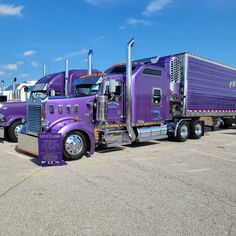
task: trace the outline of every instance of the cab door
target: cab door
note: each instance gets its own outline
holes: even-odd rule
[[[123,82],[119,80],[112,79],[106,82],[106,89],[105,93],[108,97],[108,104],[107,117],[107,121],[110,123],[119,123],[119,124],[124,122],[124,89]]]

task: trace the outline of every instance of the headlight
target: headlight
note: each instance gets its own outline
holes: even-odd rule
[[[3,122],[4,120],[4,115],[0,114],[0,122]]]

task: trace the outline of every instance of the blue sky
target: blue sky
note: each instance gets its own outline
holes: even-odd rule
[[[103,70],[115,63],[123,62],[125,58],[125,47],[127,42],[133,35],[136,39],[133,57],[138,58],[160,55],[164,55],[186,51],[191,52],[232,65],[236,66],[236,0],[230,0],[42,0],[38,1],[30,0],[0,0],[0,80],[4,79],[6,84],[10,84],[13,77],[17,77],[18,81],[39,79],[42,75],[44,62],[50,68],[50,72],[62,71],[64,67],[64,62],[67,57],[70,61],[70,68],[86,68],[86,54],[91,47],[94,51],[94,67]]]

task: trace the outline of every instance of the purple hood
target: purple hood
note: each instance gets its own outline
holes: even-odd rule
[[[5,102],[0,104],[2,104],[2,108],[0,109],[0,113],[4,118],[2,122],[1,121],[0,126],[8,126],[8,124],[15,120],[21,119],[26,116],[26,102],[22,102],[18,101],[20,102]]]

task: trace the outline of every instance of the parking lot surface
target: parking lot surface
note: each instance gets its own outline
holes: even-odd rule
[[[198,235],[215,236],[236,235],[236,129],[209,132],[200,140],[190,140],[184,143],[180,143],[168,141],[154,141],[113,149],[99,150],[91,157],[72,162],[68,162],[66,166],[43,168],[37,165],[37,160],[29,156],[15,152],[15,144],[5,142],[0,144],[0,235],[132,235],[161,235],[166,236],[189,235],[193,236]]]

